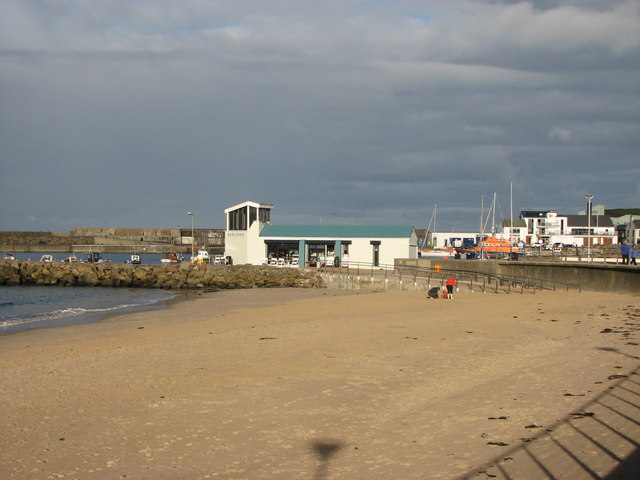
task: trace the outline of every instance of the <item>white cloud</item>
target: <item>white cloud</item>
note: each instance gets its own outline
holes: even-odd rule
[[[573,134],[571,130],[561,127],[555,126],[550,129],[549,134],[550,138],[559,140],[563,142],[569,142],[572,138]]]

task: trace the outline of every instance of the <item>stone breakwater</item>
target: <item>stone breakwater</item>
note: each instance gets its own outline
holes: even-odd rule
[[[325,288],[324,280],[314,271],[294,268],[282,268],[242,265],[235,266],[193,265],[187,263],[167,265],[96,264],[0,260],[0,285],[41,285],[64,286],[95,286],[176,289],[200,289],[205,288],[222,289],[288,287],[307,288]]]

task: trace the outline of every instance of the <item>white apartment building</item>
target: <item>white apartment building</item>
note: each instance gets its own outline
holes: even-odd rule
[[[580,246],[586,246],[590,237],[592,245],[611,245],[617,243],[616,229],[610,217],[603,215],[591,215],[590,220],[588,215],[562,215],[552,210],[546,211],[522,211],[520,215],[526,226],[525,241],[526,245],[539,244],[550,244],[559,243]]]

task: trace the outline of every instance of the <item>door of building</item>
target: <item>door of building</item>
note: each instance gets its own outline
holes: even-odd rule
[[[378,267],[379,265],[379,252],[380,242],[378,241],[371,241],[371,244],[373,248],[373,258],[372,263],[374,267]]]

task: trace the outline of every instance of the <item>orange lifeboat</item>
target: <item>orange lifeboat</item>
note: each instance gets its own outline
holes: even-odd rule
[[[473,248],[473,252],[474,251],[478,253],[483,252],[486,254],[509,253],[515,253],[519,252],[519,248],[514,246],[508,241],[496,238],[497,237],[486,237],[479,245]]]

